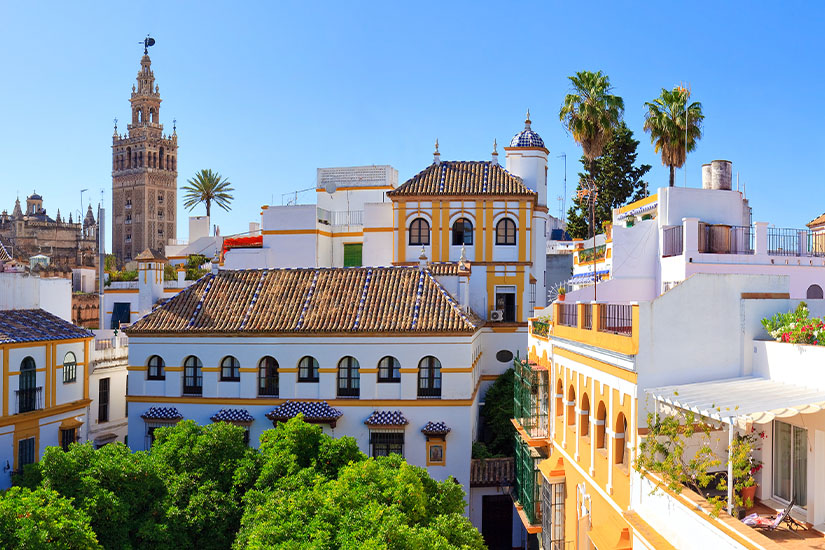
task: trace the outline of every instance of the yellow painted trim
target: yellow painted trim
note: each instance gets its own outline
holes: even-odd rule
[[[58,415],[75,410],[82,410],[92,402],[88,398],[58,405],[55,407],[41,409],[34,411],[7,416],[0,419],[0,427],[12,425],[16,425],[27,422],[37,420],[51,416]]]
[[[396,221],[396,226],[398,238],[397,241],[397,261],[401,262],[405,262],[406,244],[407,240],[406,233],[406,203],[399,203]]]
[[[474,261],[476,262],[484,260],[484,234],[483,201],[475,201],[475,221],[476,221],[474,242],[475,256]]]
[[[13,470],[17,470],[18,466],[17,462],[18,458],[18,445],[20,440],[34,437],[35,441],[35,462],[39,462],[39,447],[40,439],[39,424],[36,417],[25,421],[16,423],[14,427],[12,454],[13,454]]]
[[[258,372],[258,368],[240,368],[239,371],[241,373],[256,373]]]
[[[630,336],[608,333],[599,331],[597,325],[599,317],[594,310],[592,330],[588,330],[554,324],[552,329],[554,336],[604,349],[615,351],[627,355],[636,355],[638,351],[639,325],[639,314],[637,305],[632,305],[632,331]],[[554,314],[558,320],[560,304],[556,302]],[[595,307],[588,304],[584,307]]]
[[[202,367],[201,370],[203,372],[220,372],[220,367]]]
[[[518,255],[519,261],[527,261],[526,248],[527,244],[526,233],[526,228],[527,224],[526,217],[525,204],[521,201],[518,206],[518,249],[519,247]]]
[[[446,466],[446,438],[432,438],[428,437],[426,444],[426,466]],[[431,461],[430,458],[430,448],[435,445],[442,446],[442,460],[437,462]]]
[[[360,373],[373,374],[377,374],[379,369],[377,368],[365,369],[367,368],[360,368],[359,371]]]
[[[158,403],[203,404],[236,405],[244,405],[251,406],[256,404],[269,405],[281,405],[288,399],[274,398],[234,398],[212,397],[168,396],[127,396],[127,402]],[[404,406],[429,407],[456,406],[471,406],[475,398],[475,391],[471,399],[436,399],[428,398],[402,400],[398,399],[393,400],[369,399],[329,399],[325,400],[332,406],[341,407]],[[314,399],[300,399],[290,398],[289,401],[314,401]]]
[[[386,227],[366,228],[366,226],[363,230],[364,233],[371,232],[393,232],[394,228],[390,227]]]
[[[55,342],[53,343],[62,344],[77,343],[85,341],[90,341],[95,337],[93,337],[67,339],[63,340],[47,340],[28,342],[23,342],[0,344],[0,349],[14,349],[23,347],[28,348],[38,348],[48,343]]]
[[[44,404],[46,408],[50,408],[54,404],[52,403],[53,395],[52,397],[53,390],[52,385],[54,381],[51,371],[52,357],[52,347],[51,343],[47,343],[45,347],[45,358],[46,368],[42,369],[36,369],[36,371],[45,371],[45,387]]]
[[[138,289],[105,289],[103,294],[118,293],[139,293]]]
[[[299,368],[295,367],[293,368],[279,368],[279,373],[298,373]]]
[[[493,222],[494,213],[493,210],[493,204],[486,201],[484,201],[484,207],[486,211],[485,222],[485,250],[484,259],[487,261],[493,261],[493,245],[495,234],[495,230]]]
[[[183,372],[184,368],[183,366],[168,366],[164,368],[166,372]]]
[[[445,206],[442,202],[442,252],[441,256],[444,261],[449,261],[450,233],[450,204],[448,201]]]
[[[7,398],[10,392],[9,385],[9,354],[7,346],[0,348],[3,354],[3,361],[2,365],[3,373],[3,388],[4,395],[0,397],[0,401],[2,401],[2,416],[4,417],[8,416],[9,399]]]
[[[481,381],[494,381],[498,379],[500,375],[491,375],[487,374],[489,375],[481,375],[480,378]]]
[[[78,428],[83,425],[83,422],[78,420],[74,417],[70,417],[62,420],[59,427],[60,430],[70,429],[74,428]]]
[[[147,371],[149,367],[133,366],[127,366],[127,371]]]
[[[320,373],[325,373],[329,374],[333,373],[337,373],[338,371],[337,367],[333,367],[329,368],[319,368],[318,371]],[[299,371],[296,368],[294,372],[295,372]]]
[[[345,186],[337,187],[335,191],[356,190],[392,190],[394,187],[386,185],[384,186]],[[316,188],[316,192],[320,193],[327,191],[323,188]]]
[[[443,368],[442,366],[441,372],[444,373],[469,373],[473,372],[474,368],[474,367],[470,366],[472,367],[460,368]]]
[[[436,262],[441,261],[441,215],[440,215],[442,206],[441,202],[432,201],[432,208],[431,247],[431,261]]]
[[[623,369],[619,367],[564,349],[556,347],[554,351],[556,355],[570,359],[582,364],[592,367],[601,371],[615,376],[623,380],[635,383],[637,382],[637,373]]]
[[[617,210],[617,214],[621,214],[629,211],[652,203],[658,201],[658,194],[654,194],[644,198],[631,203],[622,207]]]
[[[48,380],[48,372],[47,367],[43,367],[39,368],[35,368],[35,372],[47,373],[47,382]],[[10,371],[8,376],[19,376],[21,373],[21,371]],[[48,351],[47,353],[47,358],[48,356]]]
[[[84,344],[84,379],[83,377],[84,390],[83,391],[84,399],[88,400],[90,391],[90,384],[89,375],[90,377],[89,369],[85,367],[90,363],[90,348],[91,340],[87,340]]]
[[[415,368],[401,368],[399,369],[399,373],[404,374],[411,374],[418,373],[418,369],[417,367]]]

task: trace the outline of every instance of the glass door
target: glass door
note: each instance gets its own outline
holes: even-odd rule
[[[793,498],[797,507],[805,508],[807,504],[807,430],[779,421],[774,421],[773,456],[773,488],[774,496],[780,500],[788,502]]]

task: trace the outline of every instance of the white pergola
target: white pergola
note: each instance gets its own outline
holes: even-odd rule
[[[783,383],[760,377],[741,377],[736,378],[688,384],[667,386],[645,390],[659,405],[693,412],[705,418],[715,420],[728,425],[728,439],[729,447],[733,440],[735,426],[748,431],[754,423],[767,423],[776,418],[785,418],[803,414],[808,414],[825,410],[825,391],[811,388]],[[733,497],[732,466],[728,463],[728,512],[731,513],[733,508]]]

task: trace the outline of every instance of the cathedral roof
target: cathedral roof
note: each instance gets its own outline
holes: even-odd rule
[[[546,148],[543,141],[539,134],[532,130],[529,110],[528,110],[524,129],[513,137],[510,143],[510,147],[533,147]]]
[[[535,192],[529,189],[520,178],[508,172],[498,164],[491,161],[442,161],[433,164],[392,191],[386,192],[389,197],[404,197],[420,195],[429,196],[445,195],[450,196],[475,195],[514,196],[536,196]]]
[[[416,267],[364,267],[360,268],[301,268],[222,271],[208,274],[126,329],[128,334],[135,336],[170,333],[193,335],[210,334],[236,335],[313,334],[439,333],[474,333],[482,323],[474,314],[465,312],[428,269]]]
[[[34,193],[28,197],[28,200],[42,200],[42,196],[36,193]]]

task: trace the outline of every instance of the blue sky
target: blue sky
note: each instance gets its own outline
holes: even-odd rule
[[[138,43],[148,32],[158,41],[150,53],[163,100],[160,119],[170,131],[176,117],[179,139],[179,187],[200,168],[211,168],[230,178],[236,189],[232,213],[212,212],[223,234],[245,230],[265,203],[281,204],[281,194],[315,185],[316,167],[391,163],[403,181],[430,164],[434,139],[439,138],[443,159],[488,160],[494,138],[503,146],[522,127],[526,107],[551,153],[549,197],[561,196],[564,171],[560,153],[568,154],[568,196],[573,192],[580,150],[559,124],[558,111],[571,74],[579,70],[604,70],[626,103],[625,119],[640,141],[639,160],[654,165],[648,179],[652,187],[667,185],[668,173],[642,131],[645,102],[657,96],[662,88],[688,82],[706,115],[703,139],[686,164],[688,186],[700,186],[700,164],[719,158],[730,159],[753,205],[754,220],[798,228],[825,210],[823,187],[824,132],[822,37],[825,9],[821,3],[663,2],[646,6],[631,2],[466,2],[331,2],[249,3],[243,2],[40,3],[0,1],[0,208],[11,209],[18,190],[22,199],[34,189],[43,194],[48,212],[78,210],[82,187],[110,207],[112,119],[118,116],[122,132],[129,117],[128,99],[143,50]],[[186,237],[186,213],[179,203],[179,237]],[[678,170],[677,185],[684,185],[684,172]],[[552,215],[559,212],[555,199],[549,205]]]

